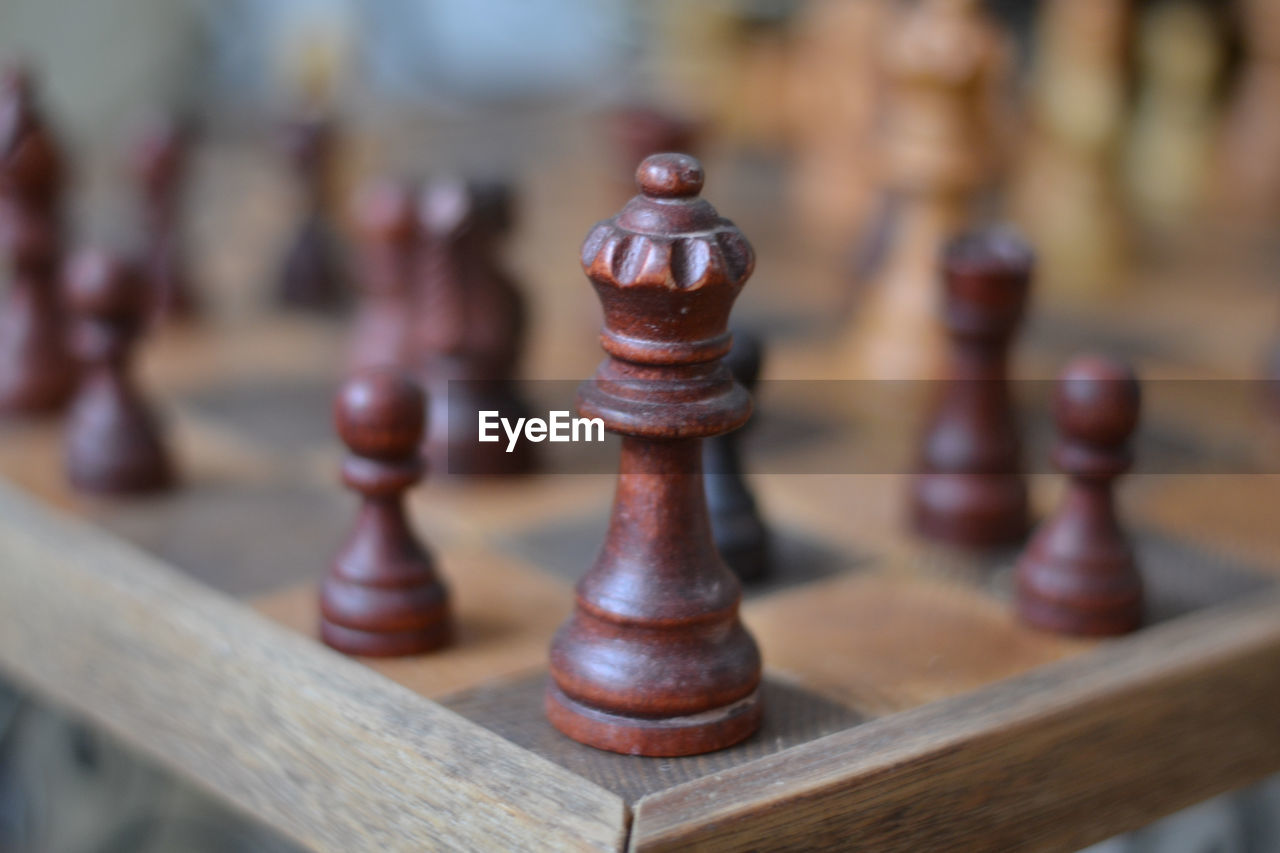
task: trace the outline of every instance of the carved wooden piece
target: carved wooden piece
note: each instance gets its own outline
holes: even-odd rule
[[[12,277],[0,307],[0,413],[44,413],[59,410],[66,404],[75,386],[75,365],[65,341],[65,320],[57,289],[62,253],[61,203],[64,179],[63,159],[57,145],[36,107],[32,83],[24,68],[16,67],[6,70],[0,92],[0,249],[4,252]]]
[[[147,282],[141,268],[103,251],[90,249],[78,253],[70,266],[66,298],[73,317],[72,346],[82,366],[81,379],[67,417],[65,432],[67,472],[72,485],[85,492],[126,494],[154,492],[171,486],[175,477],[158,421],[132,378],[132,355],[144,323],[149,302]]]
[[[397,656],[428,652],[450,642],[452,625],[448,595],[435,570],[433,559],[411,529],[403,507],[404,492],[423,477],[423,465],[419,453],[426,407],[422,389],[397,371],[383,368],[362,372],[343,385],[335,402],[335,424],[350,453],[342,468],[343,483],[362,495],[362,505],[354,527],[321,587],[321,636],[325,643],[350,655]]]
[[[1028,490],[1022,470],[1019,435],[1010,397],[1007,366],[1010,343],[1024,312],[1033,264],[1030,249],[1017,234],[1005,229],[991,229],[962,236],[951,243],[943,254],[944,322],[950,337],[948,368],[938,401],[925,432],[920,469],[912,488],[912,520],[917,530],[927,537],[963,546],[986,547],[1017,542],[1028,527]]]
[[[132,153],[132,167],[140,187],[145,228],[147,272],[151,282],[152,312],[159,319],[188,317],[196,313],[198,308],[182,246],[181,227],[182,192],[190,156],[191,128],[172,117],[154,121],[144,128]]]
[[[424,242],[419,270],[419,302],[416,312],[415,357],[422,369],[432,407],[425,445],[427,458],[435,472],[452,475],[509,475],[529,472],[537,462],[532,443],[522,442],[509,454],[503,442],[480,443],[477,430],[478,411],[493,410],[513,421],[530,413],[513,384],[525,334],[525,302],[513,279],[501,265],[501,243],[509,231],[513,216],[510,189],[500,184],[483,184],[449,179],[432,182],[423,193],[419,213]]]
[[[1083,635],[1113,635],[1135,630],[1141,622],[1143,585],[1130,543],[1118,521],[1113,492],[1115,479],[1129,468],[1133,460],[1129,442],[1139,418],[1140,390],[1133,372],[1123,364],[1091,355],[1075,359],[1060,376],[1054,406],[1061,439],[1054,451],[1055,463],[1070,479],[1064,499],[1054,515],[1040,527],[1017,564],[1016,577],[1018,614],[1027,622],[1048,630]]]
[[[704,180],[701,164],[687,155],[663,154],[647,158],[636,173],[640,192],[617,216],[594,227],[584,243],[581,262],[604,307],[603,345],[609,356],[578,395],[582,415],[602,418],[607,429],[623,434],[619,479],[609,531],[597,562],[578,584],[576,611],[553,640],[546,709],[553,726],[576,740],[611,751],[647,755],[692,755],[725,747],[752,735],[761,721],[759,650],[738,619],[739,587],[712,543],[702,474],[700,439],[739,428],[750,416],[750,398],[720,361],[731,347],[726,325],[731,306],[754,265],[753,251],[740,232],[698,196]]]
[[[303,215],[286,251],[277,298],[284,305],[322,312],[331,312],[343,308],[348,300],[344,263],[334,224],[331,219],[331,198],[333,191],[334,127],[322,117],[308,116],[288,122],[283,129],[283,146],[301,188],[303,199]]]
[[[361,235],[359,275],[359,305],[353,326],[350,365],[353,372],[372,367],[412,367],[412,321],[415,269],[420,243],[417,216],[418,186],[412,181],[382,179],[362,187],[356,199],[354,218]]]
[[[744,477],[739,441],[747,426],[740,430],[707,439],[702,446],[708,508],[714,543],[724,560],[742,582],[760,580],[768,575],[772,558],[770,534],[758,510],[756,501]],[[734,377],[750,393],[754,392],[759,377],[763,346],[757,336],[736,331],[732,348],[725,361]]]

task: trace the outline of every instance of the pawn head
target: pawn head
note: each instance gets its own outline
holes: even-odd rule
[[[358,456],[390,460],[412,458],[418,451],[425,424],[426,397],[419,385],[399,370],[388,368],[375,368],[359,372],[344,383],[335,399],[334,410],[335,423],[340,437],[350,450]]]
[[[368,240],[379,243],[394,244],[406,243],[414,238],[417,229],[416,212],[417,192],[411,181],[381,178],[369,182],[361,187],[355,200],[355,219],[360,230]]]
[[[117,322],[140,322],[146,310],[148,296],[145,278],[139,266],[116,253],[98,248],[89,248],[78,251],[71,261],[67,277],[65,294],[68,306],[74,314]]]
[[[1140,411],[1140,387],[1133,369],[1123,362],[1096,355],[1077,356],[1070,362],[1059,377],[1055,401],[1055,413],[1059,430],[1064,436],[1095,445],[1119,445],[1127,441],[1137,425]]]

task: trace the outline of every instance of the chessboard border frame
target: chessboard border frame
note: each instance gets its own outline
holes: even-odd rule
[[[629,809],[622,798],[297,633],[288,630],[88,523],[58,513],[0,484],[0,668],[22,684],[113,734],[237,808],[315,850],[419,850],[428,838],[444,846],[621,850],[754,849],[829,845],[887,850],[969,849],[974,838],[1007,849],[1072,850],[1139,826],[1185,806],[1280,771],[1280,593],[1272,589],[1244,601],[1206,609],[975,691],[891,715],[647,796]]]

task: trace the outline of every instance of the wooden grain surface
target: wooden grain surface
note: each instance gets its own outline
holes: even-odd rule
[[[1269,592],[1244,603],[1204,611],[1101,646],[1094,654],[1048,666],[981,690],[873,721],[748,765],[647,797],[637,803],[630,842],[632,850],[732,850],[777,849],[834,848],[885,851],[972,849],[975,837],[989,850],[1073,850],[1280,770],[1280,728],[1274,723],[1280,702],[1280,594]]]
[[[0,489],[0,664],[13,678],[111,732],[297,840],[320,850],[468,848],[617,849],[625,840],[627,811],[620,798],[518,747],[323,647],[270,623],[88,525],[52,515],[5,486]]]

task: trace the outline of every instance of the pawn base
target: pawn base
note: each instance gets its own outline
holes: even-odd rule
[[[703,754],[732,746],[751,736],[760,726],[763,708],[758,688],[746,697],[730,704],[694,715],[662,718],[625,716],[597,709],[573,700],[552,682],[548,687],[545,699],[545,710],[552,725],[566,736],[592,747],[623,754],[657,757],[671,757]]]
[[[322,619],[320,625],[320,635],[323,643],[347,655],[370,657],[395,657],[416,655],[433,651],[449,644],[452,638],[452,625],[447,621],[422,629],[394,632],[377,632],[351,628]]]
[[[1137,630],[1142,625],[1142,608],[1140,598],[1103,607],[1087,608],[1073,604],[1050,600],[1019,590],[1016,606],[1019,617],[1026,623],[1041,630],[1067,635],[1100,637],[1123,635]]]
[[[912,522],[916,532],[929,539],[965,548],[985,549],[1016,544],[1024,538],[1029,529],[1028,493],[1023,477],[1015,475],[986,475],[939,473],[928,473],[918,477],[913,487],[912,502]]]

